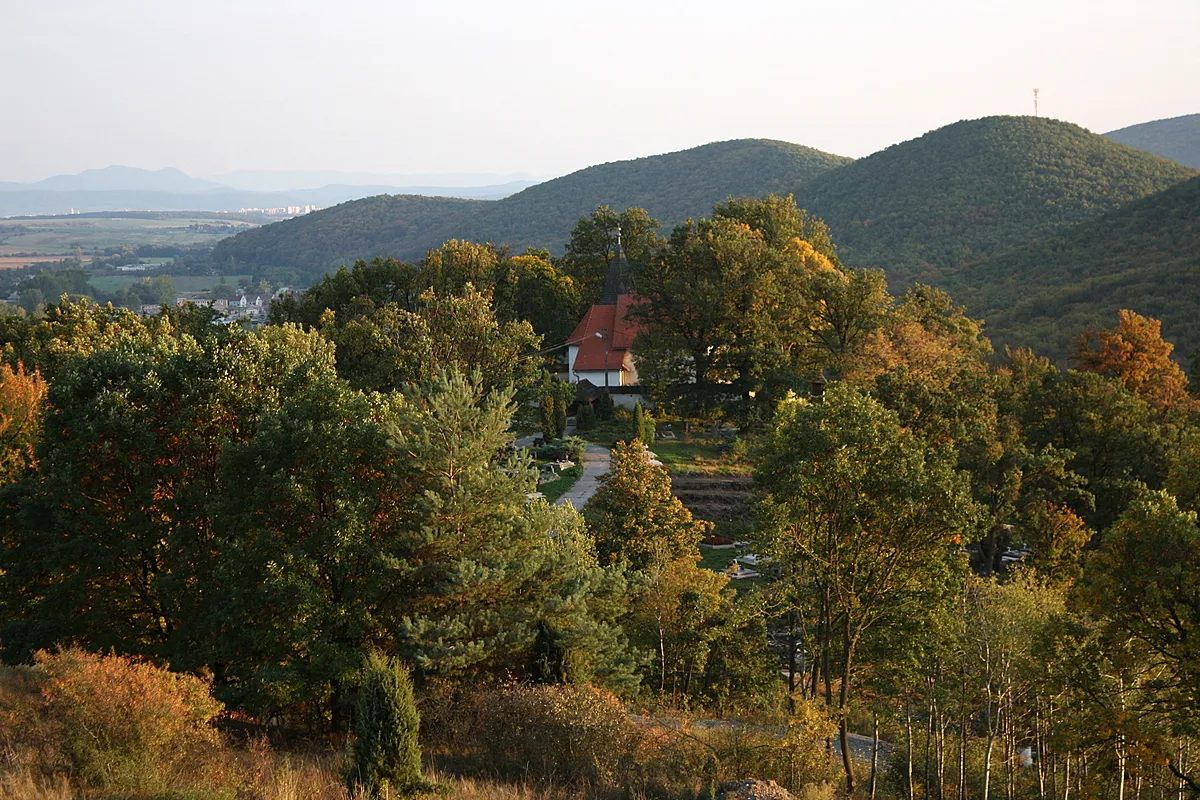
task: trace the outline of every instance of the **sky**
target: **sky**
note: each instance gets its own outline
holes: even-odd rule
[[[876,0],[611,0],[601,3],[566,0],[208,0],[204,3],[155,0],[0,0],[0,180],[26,181],[115,164],[154,169],[172,166],[200,178],[237,170],[333,170],[403,174],[486,173],[551,177],[599,163],[679,150],[713,141],[747,137],[781,139],[856,158],[955,121],[995,114],[1032,114],[1035,87],[1039,87],[1041,113],[1102,132],[1150,120],[1200,112],[1200,3],[1195,0],[926,0],[903,2]]]

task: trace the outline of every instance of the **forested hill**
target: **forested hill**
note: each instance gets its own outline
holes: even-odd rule
[[[407,259],[419,254],[428,242],[440,242],[454,235],[455,228],[491,201],[482,201],[412,195],[379,195],[348,202],[323,210],[250,230],[220,242],[213,251],[214,260],[221,264],[230,260],[246,265],[288,267],[316,281],[325,272],[356,260],[379,255]]]
[[[966,304],[969,315],[986,320],[987,332],[997,346],[1027,346],[1044,355],[1061,360],[1081,332],[1110,326],[1121,308],[1162,320],[1164,337],[1176,343],[1178,356],[1185,364],[1200,345],[1200,176],[1020,249],[982,263],[947,286],[957,301]]]
[[[918,281],[943,286],[959,269],[989,255],[1024,244],[1069,225],[1095,217],[1126,202],[1150,195],[1195,174],[1194,170],[1120,144],[1066,122],[1034,117],[992,117],[956,123],[883,150],[793,189],[800,204],[829,223],[843,261],[856,266],[884,268],[894,290]]]
[[[774,193],[786,193],[824,173],[851,162],[849,158],[829,154],[807,147],[776,140],[748,139],[714,143],[679,152],[593,166],[532,187],[489,206],[471,221],[464,234],[467,238],[545,247],[558,251],[565,245],[570,231],[580,217],[605,204],[619,211],[632,207],[644,208],[668,230],[684,220],[710,215],[713,204],[734,197],[761,197]]]
[[[598,165],[532,187],[497,202],[470,202],[439,198],[382,196],[353,202],[241,234],[220,244],[213,255],[220,261],[232,259],[248,265],[290,266],[315,277],[355,258],[384,255],[413,260],[452,237],[509,244],[517,248],[537,245],[560,253],[578,219],[601,205],[645,208],[668,228],[683,220],[708,214],[713,204],[730,198],[790,191],[817,176],[852,160],[786,142],[756,139],[719,142],[668,154]]]
[[[1108,138],[1126,145],[1161,156],[1200,170],[1200,113],[1144,123],[1127,127],[1104,134]]]

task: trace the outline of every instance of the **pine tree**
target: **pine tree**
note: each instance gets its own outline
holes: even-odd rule
[[[611,394],[604,390],[598,397],[595,404],[595,408],[598,419],[605,421],[613,419],[615,407]]]
[[[421,753],[418,739],[419,719],[408,670],[396,660],[372,650],[365,658],[363,680],[355,708],[356,715],[354,727],[355,737],[347,782],[351,792],[358,790],[370,797],[412,796],[428,787],[421,774]]]
[[[644,409],[640,402],[637,402],[633,410],[632,423],[632,439],[643,439],[644,429]]]
[[[567,420],[567,401],[559,397],[554,400],[553,423],[556,434],[556,438],[560,439],[565,435]]]

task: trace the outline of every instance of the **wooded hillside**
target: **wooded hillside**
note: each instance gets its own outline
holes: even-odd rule
[[[248,232],[221,243],[213,254],[218,261],[234,260],[253,266],[289,266],[311,274],[314,281],[327,271],[360,258],[388,255],[412,260],[452,238],[503,243],[520,250],[532,245],[561,253],[578,218],[605,204],[620,210],[630,207],[643,207],[668,228],[686,219],[706,215],[714,203],[740,196],[760,197],[790,189],[826,171],[848,163],[850,159],[785,142],[766,140],[737,140],[709,144],[684,151],[594,166],[532,187],[501,201],[479,202],[410,196],[368,198]]]
[[[1200,347],[1200,320],[1196,312],[1200,299],[1200,178],[1195,178],[1045,239],[973,267],[948,285],[956,300],[966,303],[971,316],[986,318],[988,333],[999,348],[1005,345],[1031,347],[1043,355],[1062,360],[1079,333],[1108,323],[1122,307],[1162,320],[1166,338],[1176,343],[1178,356],[1185,361]]]
[[[1194,170],[1119,144],[1070,123],[1034,117],[993,117],[956,123],[866,157],[794,190],[799,204],[829,223],[843,261],[860,267],[883,268],[894,290],[918,282],[942,285],[963,266],[1006,249],[1022,245],[1071,224],[1082,221],[1165,188],[1194,174]]]

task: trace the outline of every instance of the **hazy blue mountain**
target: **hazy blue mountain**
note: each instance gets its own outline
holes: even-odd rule
[[[17,189],[0,187],[0,216],[63,214],[76,212],[136,210],[155,211],[236,211],[243,208],[268,208],[312,205],[322,208],[377,195],[416,195],[484,200],[498,200],[525,188],[525,183],[495,186],[463,187],[411,187],[331,185],[318,188],[273,193],[238,191],[223,186],[199,192],[180,192],[123,190],[101,191],[63,191],[31,190],[22,184],[15,184]]]
[[[321,170],[296,171],[286,170],[241,170],[209,177],[210,180],[235,189],[258,192],[281,192],[334,185],[345,185],[365,187],[391,187],[394,194],[419,194],[442,195],[450,188],[468,191],[503,186],[517,186],[509,194],[535,183],[540,179],[530,174],[454,173],[396,174]],[[460,193],[450,196],[467,196]]]
[[[1191,167],[1200,169],[1200,113],[1142,123],[1106,133],[1105,136],[1126,145],[1161,156]]]
[[[193,178],[174,168],[151,170],[115,165],[100,169],[93,169],[70,175],[59,175],[32,183],[0,183],[0,191],[21,192],[137,191],[179,193],[197,193],[226,188],[219,183]]]

